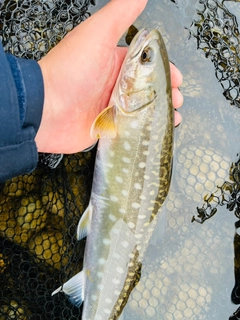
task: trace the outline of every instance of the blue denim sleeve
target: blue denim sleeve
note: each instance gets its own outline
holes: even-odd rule
[[[44,90],[41,69],[36,61],[17,58],[9,54],[5,54],[0,41],[0,183],[15,176],[33,171],[37,164],[38,160],[38,154],[36,145],[34,139],[41,121],[44,96]]]

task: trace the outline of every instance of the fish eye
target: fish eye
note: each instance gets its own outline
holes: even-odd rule
[[[153,50],[151,48],[147,47],[142,51],[141,58],[141,62],[144,63],[151,62],[153,57]]]

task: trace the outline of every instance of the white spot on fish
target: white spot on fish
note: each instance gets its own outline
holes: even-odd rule
[[[113,168],[113,164],[111,163],[107,163],[107,165],[109,168]]]
[[[120,255],[118,253],[114,252],[113,255],[114,258],[116,259],[120,259]]]
[[[114,202],[118,202],[118,200],[119,200],[116,196],[112,195],[110,196],[110,200]]]
[[[146,215],[138,215],[138,218],[141,219],[145,219],[146,217]]]
[[[155,194],[155,190],[151,190],[149,193],[150,196],[154,196]]]
[[[100,284],[96,287],[101,291],[102,291],[104,287],[103,284]]]
[[[126,131],[124,133],[126,137],[129,137],[130,136],[130,132]]]
[[[141,184],[139,183],[135,183],[134,186],[135,189],[140,190],[142,189]]]
[[[141,208],[140,207],[140,204],[135,202],[133,203],[132,204],[132,208],[137,209]]]
[[[97,272],[97,276],[98,278],[102,278],[103,277],[103,273],[101,272]]]
[[[145,128],[149,131],[152,131],[152,126],[150,125]]]
[[[140,239],[142,236],[142,234],[137,234],[136,233],[135,238]]]
[[[114,293],[116,296],[119,296],[120,292],[121,291],[115,290]]]
[[[98,261],[99,264],[104,265],[106,261],[104,258],[100,258]]]
[[[150,178],[148,175],[144,175],[144,179],[147,180],[151,179]]]
[[[131,229],[135,228],[135,224],[133,222],[129,222],[128,225],[130,229]]]
[[[128,196],[128,192],[126,190],[122,190],[122,192],[121,192],[123,196],[127,197]]]
[[[102,242],[103,242],[104,245],[109,245],[110,243],[110,239],[106,238],[104,238]]]
[[[130,127],[134,129],[136,129],[138,126],[138,121],[134,120],[136,121],[132,121],[130,124]]]
[[[122,172],[128,174],[129,172],[130,171],[126,168],[122,168]]]
[[[115,178],[118,183],[123,183],[123,178],[119,176],[116,176]]]
[[[149,155],[149,151],[148,150],[144,150],[146,151],[143,151],[143,155],[149,156],[147,155]]]
[[[114,278],[113,277],[112,282],[117,285],[118,284],[120,283],[120,280],[116,278]]]
[[[106,309],[104,309],[104,312],[109,315],[110,315],[111,311],[112,310]]]
[[[135,254],[131,253],[128,255],[131,260],[134,256],[134,255]]]
[[[122,157],[122,161],[125,163],[130,163],[130,159],[127,157]]]
[[[123,274],[124,273],[124,269],[122,267],[118,266],[117,268],[117,272],[120,274]]]
[[[112,150],[110,150],[109,153],[110,157],[114,157],[115,156],[115,152]]]
[[[149,141],[147,140],[143,140],[142,143],[142,145],[147,146],[149,145]]]
[[[124,240],[126,241],[122,241],[121,244],[124,248],[127,248],[129,245],[128,241]]]
[[[91,298],[93,301],[97,301],[97,296],[96,295],[92,295]]]
[[[146,163],[142,162],[139,163],[139,168],[145,168],[146,167]]]
[[[126,212],[127,211],[123,208],[120,208],[119,211],[121,214],[125,214]]]
[[[105,300],[106,303],[112,303],[112,299],[111,299],[107,297]]]
[[[130,151],[131,150],[131,146],[128,141],[124,141],[124,148],[126,151]]]
[[[116,222],[116,217],[114,215],[110,214],[108,216],[110,220],[114,222],[115,220]]]
[[[142,195],[141,195],[138,197],[142,200],[146,200],[146,196]]]
[[[119,235],[119,234],[121,230],[119,229],[115,229],[117,228],[113,229],[112,231],[115,235]]]

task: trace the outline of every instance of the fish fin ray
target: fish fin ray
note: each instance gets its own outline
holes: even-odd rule
[[[80,272],[74,276],[60,287],[53,292],[52,295],[52,296],[57,293],[61,291],[65,293],[68,297],[69,295],[69,301],[74,305],[79,308],[84,300],[84,272],[82,271]]]
[[[115,106],[113,105],[114,106],[109,106],[101,112],[95,120],[91,128],[90,134],[92,139],[106,138],[106,137],[110,138],[114,138],[116,135],[115,114]]]
[[[82,215],[78,224],[77,231],[77,239],[80,240],[87,236],[89,234],[90,230],[91,221],[92,213],[92,206],[91,201],[88,206]]]

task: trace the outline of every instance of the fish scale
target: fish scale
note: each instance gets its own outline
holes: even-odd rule
[[[78,306],[84,301],[82,320],[112,320],[118,318],[127,302],[129,295],[140,279],[142,260],[155,226],[160,209],[166,198],[170,187],[173,143],[173,115],[169,63],[166,50],[161,36],[157,30],[150,31],[141,30],[132,41],[111,97],[109,107],[104,110],[94,122],[91,132],[92,137],[100,137],[96,158],[91,196],[89,205],[79,223],[78,230],[78,238],[87,237],[84,259],[84,268],[82,272],[74,277],[54,292],[62,291],[69,295],[72,302]]]

